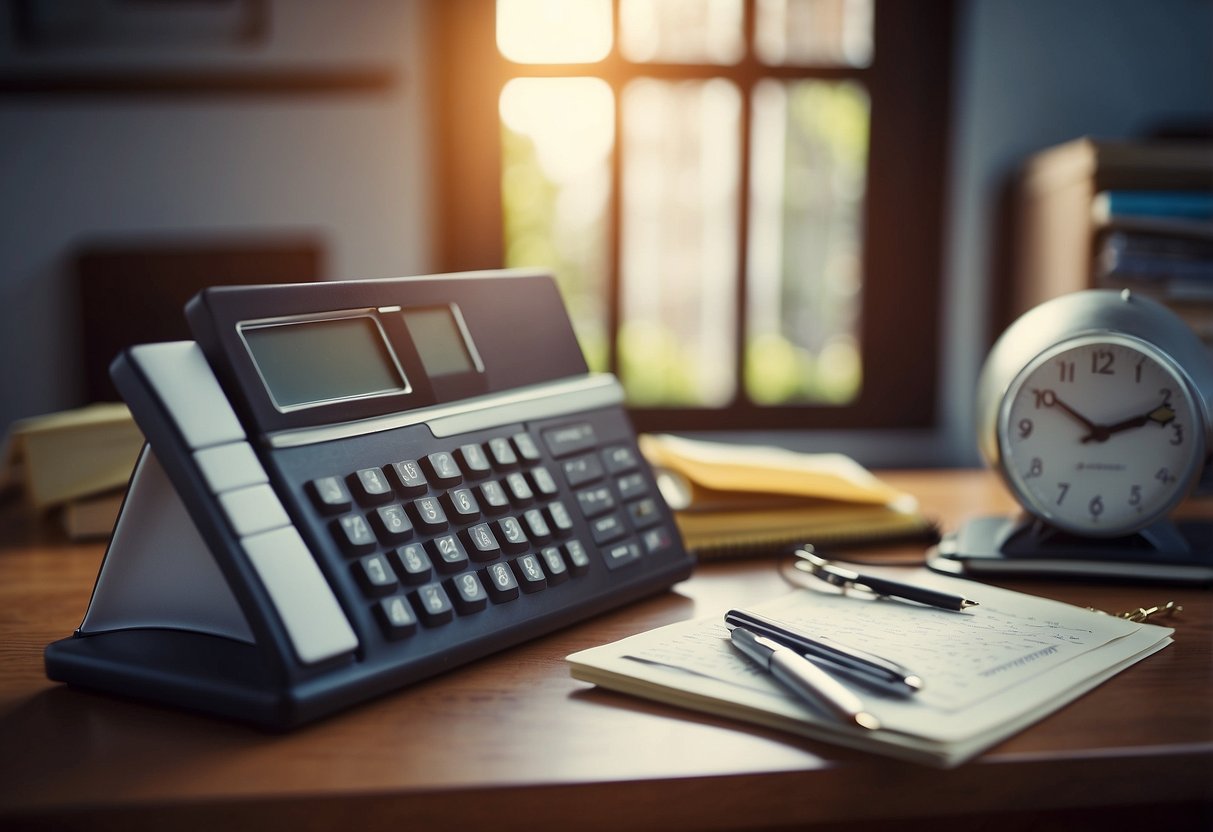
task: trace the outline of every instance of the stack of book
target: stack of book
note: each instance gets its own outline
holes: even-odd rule
[[[1091,288],[1126,289],[1149,296],[1169,306],[1197,332],[1213,351],[1213,142],[1202,140],[1113,141],[1082,138],[1043,151],[1029,159],[1019,179],[1015,235],[1010,253],[1011,277],[1004,325],[1039,303],[1065,293]]]
[[[7,487],[20,489],[26,503],[39,513],[57,513],[68,535],[76,539],[107,537],[112,531],[125,490],[144,440],[126,405],[105,403],[21,420],[10,426],[1,458],[0,483]]]
[[[1204,190],[1110,190],[1097,194],[1093,204],[1097,233],[1097,255],[1094,260],[1094,285],[1104,288],[1127,289],[1153,297],[1177,311],[1213,350],[1213,180],[1212,176]]]

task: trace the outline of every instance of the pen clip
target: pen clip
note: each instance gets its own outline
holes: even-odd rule
[[[837,566],[814,552],[813,547],[807,545],[794,552],[797,559],[796,568],[809,573],[822,580],[832,585],[846,589],[857,585],[861,578],[859,573]]]

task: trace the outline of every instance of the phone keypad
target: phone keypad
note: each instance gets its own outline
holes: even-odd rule
[[[596,557],[608,570],[618,569],[674,544],[633,446],[616,444],[599,447],[592,425],[579,423],[542,431],[537,438],[524,431],[492,437],[483,442],[459,444],[412,459],[385,462],[382,467],[339,472],[309,481],[306,490],[317,510],[334,517],[329,525],[386,637],[394,641],[532,594],[552,590],[589,573]],[[580,540],[573,511],[585,519],[586,536]]]

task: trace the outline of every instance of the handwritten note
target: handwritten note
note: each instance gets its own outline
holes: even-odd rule
[[[1172,630],[1101,615],[1069,605],[993,587],[972,585],[959,594],[976,598],[981,605],[959,613],[900,602],[802,590],[747,608],[819,637],[883,656],[907,667],[925,681],[922,692],[907,698],[855,689],[885,728],[877,732],[848,732],[839,722],[795,697],[731,646],[723,619],[724,612],[674,624],[568,657],[575,677],[610,687],[852,745],[953,766],[1074,698],[1130,664],[1168,645]],[[949,578],[929,575],[925,581],[949,592]]]
[[[923,703],[944,710],[959,709],[1051,669],[1079,654],[1134,630],[1134,625],[1074,608],[1073,613],[1052,603],[1041,608],[1025,595],[1013,611],[985,604],[959,613],[889,600],[870,600],[804,590],[755,607],[754,611],[788,623],[809,634],[888,658],[909,668],[924,680],[924,688],[917,698]],[[763,675],[729,646],[727,628],[707,622],[702,629],[673,636],[667,643],[652,643],[633,657],[680,668],[755,688],[766,687]]]

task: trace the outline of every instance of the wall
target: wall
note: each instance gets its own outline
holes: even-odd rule
[[[1213,122],[1213,2],[1202,0],[968,0],[962,7],[956,60],[949,235],[946,242],[947,286],[943,445],[938,451],[949,459],[976,463],[971,392],[988,344],[998,333],[988,332],[985,311],[990,303],[998,203],[1005,184],[1024,158],[1037,151],[1083,135],[1105,138],[1127,137],[1148,130],[1162,119],[1197,116]]]
[[[311,233],[325,242],[329,277],[369,277],[422,273],[429,263],[423,102],[424,76],[418,2],[273,2],[266,42],[237,49],[189,47],[160,51],[126,48],[18,49],[9,14],[0,15],[0,92],[0,142],[0,357],[0,429],[16,418],[76,405],[78,378],[74,294],[69,255],[76,243],[101,237],[166,234],[172,237]],[[105,71],[135,71],[151,78],[218,68],[247,74],[305,72],[320,78],[353,73],[390,74],[392,82],[351,89],[187,94],[75,92],[40,95],[12,91],[15,80],[74,74],[92,78]]]
[[[399,78],[389,88],[340,93],[190,96],[184,99],[143,95],[0,95],[0,311],[0,427],[14,418],[74,405],[76,378],[70,283],[65,259],[75,242],[100,235],[144,232],[317,231],[328,244],[330,277],[365,277],[426,272],[430,267],[426,213],[425,85],[421,0],[337,3],[276,1],[271,3],[273,27],[266,45],[246,53],[197,50],[143,56],[161,65],[334,68],[366,66],[394,68]],[[985,323],[990,295],[995,212],[1002,187],[1026,154],[1080,135],[1125,136],[1166,115],[1213,111],[1213,0],[958,0],[952,159],[946,241],[945,361],[938,431],[871,435],[823,433],[798,437],[799,447],[848,451],[872,465],[977,463],[972,434],[972,390],[989,338]],[[0,75],[44,67],[45,57],[17,53],[8,18],[0,14]],[[72,60],[81,67],[127,65],[130,51],[80,51]]]

